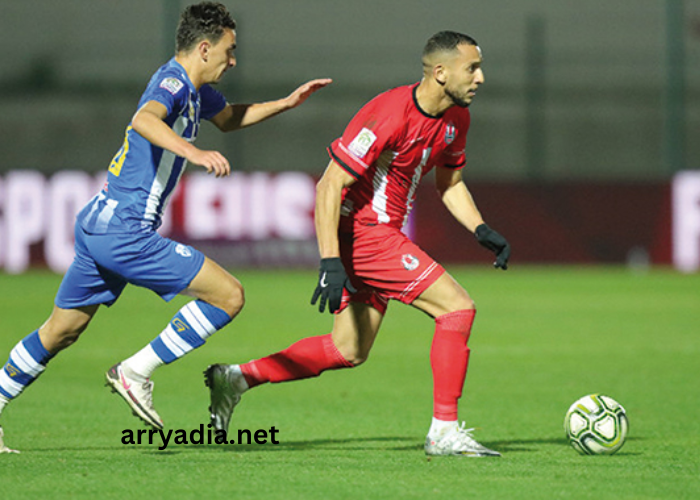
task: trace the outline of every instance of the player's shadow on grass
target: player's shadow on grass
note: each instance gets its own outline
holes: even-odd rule
[[[535,447],[539,445],[557,445],[568,446],[568,442],[563,438],[539,438],[537,439],[520,439],[497,441],[489,443],[484,443],[485,446],[492,448],[501,452],[506,452],[510,453],[517,452],[530,452],[535,451]]]
[[[213,444],[184,446],[188,448],[207,449],[216,449],[226,452],[235,452],[239,453],[260,452],[326,450],[367,451],[373,450],[396,451],[411,451],[422,450],[423,444],[414,437],[398,436],[384,436],[382,437],[363,437],[339,439],[311,439],[300,441],[281,441],[277,444],[233,444],[217,445]],[[403,442],[411,442],[411,445],[395,445]]]
[[[510,440],[496,441],[488,443],[484,443],[487,447],[492,448],[500,452],[514,453],[515,452],[528,452],[537,451],[531,446],[544,445],[558,445],[566,447],[570,447],[568,440],[565,438],[546,438],[542,439],[536,439]],[[642,440],[645,438],[639,437],[628,437],[625,441],[631,441]],[[638,455],[642,453],[626,453],[625,451],[621,451],[616,454],[619,455]]]
[[[384,436],[382,437],[362,437],[338,439],[311,439],[300,441],[282,441],[278,444],[229,444],[221,445],[209,444],[184,446],[190,448],[198,448],[217,449],[224,452],[246,453],[258,452],[326,450],[364,451],[378,450],[383,451],[404,451],[411,452],[422,451],[424,445],[421,439],[415,436]],[[513,452],[530,452],[535,451],[538,445],[548,444],[565,446],[569,446],[565,438],[547,438],[544,439],[510,440],[487,442],[482,442],[486,446],[502,452],[515,453]]]
[[[278,444],[245,444],[241,445],[231,444],[204,444],[170,445],[165,449],[158,449],[157,445],[147,445],[143,447],[138,445],[123,446],[119,449],[138,451],[146,454],[161,455],[177,455],[182,450],[215,450],[223,452],[248,453],[271,452],[279,451],[290,452],[316,450],[343,451],[402,451],[414,453],[423,451],[423,441],[414,436],[385,436],[381,437],[363,437],[339,439],[311,439],[300,441],[282,441]],[[537,451],[538,445],[558,445],[564,447],[569,447],[567,440],[562,438],[510,440],[483,442],[484,445],[503,453],[525,453]],[[114,447],[99,446],[76,448],[71,447],[47,448],[36,448],[31,451],[38,452],[93,451],[114,451]],[[615,456],[628,455],[626,456],[642,455],[642,452],[633,452],[627,451],[623,448]],[[644,441],[644,437],[628,437],[626,441]]]

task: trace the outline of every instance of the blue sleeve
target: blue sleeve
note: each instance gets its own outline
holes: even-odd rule
[[[200,118],[202,119],[209,120],[225,108],[227,102],[225,98],[221,93],[214,89],[210,85],[206,84],[200,88],[201,107],[200,110]]]
[[[149,101],[156,101],[162,104],[166,107],[168,116],[174,113],[179,113],[187,103],[189,93],[187,85],[178,78],[170,75],[164,75],[162,78],[152,81],[142,97],[139,107]]]

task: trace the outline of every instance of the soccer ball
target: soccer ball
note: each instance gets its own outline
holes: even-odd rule
[[[624,408],[616,401],[609,397],[599,394],[592,394],[579,399],[571,405],[565,416],[564,427],[571,446],[580,453],[589,455],[612,454],[618,451],[624,444],[628,429],[628,422]]]

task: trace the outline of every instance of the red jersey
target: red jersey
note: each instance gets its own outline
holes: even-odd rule
[[[400,229],[405,223],[412,208],[418,183],[435,165],[458,169],[464,166],[467,129],[470,123],[469,109],[453,106],[440,116],[432,116],[425,113],[418,105],[415,94],[418,83],[412,85],[399,87],[380,94],[364,106],[349,123],[342,136],[334,141],[328,149],[330,157],[357,180],[344,194],[341,215],[363,225],[387,224]]]

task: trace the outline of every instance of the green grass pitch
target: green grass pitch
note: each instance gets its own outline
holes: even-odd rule
[[[129,287],[115,307],[102,309],[80,341],[53,360],[40,380],[6,408],[2,418],[7,444],[23,451],[18,455],[0,455],[0,490],[2,498],[433,498],[645,498],[700,499],[700,275],[683,275],[659,268],[639,275],[622,268],[513,267],[506,273],[484,267],[448,268],[473,296],[479,310],[471,341],[472,355],[460,415],[482,443],[504,453],[496,459],[425,458],[422,447],[431,415],[431,381],[428,354],[434,324],[426,315],[393,302],[368,362],[358,369],[327,373],[314,380],[260,387],[245,395],[231,426],[236,429],[278,429],[279,444],[224,445],[172,444],[122,445],[122,430],[143,428],[120,399],[103,386],[104,371],[151,340],[186,300],[179,298],[167,305],[150,292]],[[315,271],[234,271],[247,288],[247,305],[241,315],[201,349],[155,373],[155,404],[169,429],[193,430],[207,421],[208,396],[201,371],[212,362],[243,362],[281,349],[302,337],[328,333],[332,319],[307,304],[315,281]],[[573,400],[592,392],[605,393],[625,405],[631,425],[627,443],[615,456],[580,456],[564,441],[563,416]],[[47,318],[60,277],[43,271],[20,276],[0,275],[0,355],[3,363],[13,345]]]

